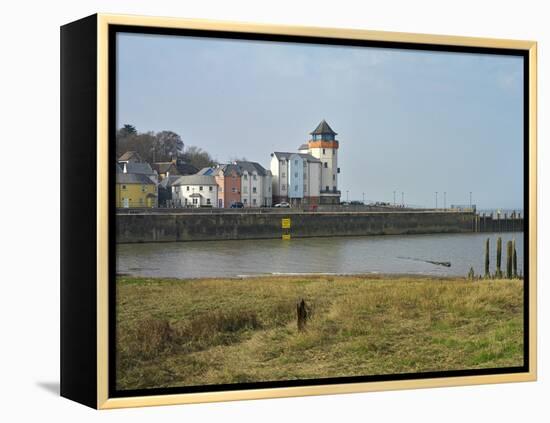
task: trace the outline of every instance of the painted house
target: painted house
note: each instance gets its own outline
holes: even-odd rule
[[[150,208],[157,207],[157,185],[149,178],[142,174],[137,174],[118,172],[116,173],[115,198],[116,207],[121,208]]]
[[[245,207],[268,207],[272,205],[272,178],[271,171],[267,170],[257,162],[243,161],[237,161],[233,163],[238,166],[241,176],[241,201]]]
[[[321,184],[321,161],[310,154],[303,153],[281,152],[275,152],[271,154],[271,160],[270,167],[272,175],[272,194],[274,203],[287,202],[296,207],[319,204]]]
[[[218,187],[218,191],[217,208],[230,208],[232,204],[241,202],[241,170],[236,164],[218,164],[218,165],[201,169],[197,174],[204,175],[214,176]]]
[[[218,185],[214,176],[210,175],[185,175],[178,178],[172,185],[172,201],[176,207],[216,207],[218,198]]]

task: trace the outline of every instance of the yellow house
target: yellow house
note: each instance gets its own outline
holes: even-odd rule
[[[116,208],[148,208],[157,207],[157,185],[146,176],[141,174],[123,173],[116,173]]]

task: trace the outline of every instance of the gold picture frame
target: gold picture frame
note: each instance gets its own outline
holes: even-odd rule
[[[537,272],[536,254],[537,244],[537,42],[497,39],[345,29],[253,24],[191,19],[98,14],[64,26],[61,32],[69,41],[62,45],[62,73],[65,55],[67,67],[71,65],[82,49],[97,48],[89,55],[96,68],[89,70],[95,77],[94,93],[96,105],[93,121],[95,142],[88,152],[95,153],[94,172],[95,188],[89,199],[96,207],[90,217],[90,227],[94,229],[94,251],[80,262],[70,262],[71,239],[62,237],[63,265],[70,266],[62,276],[62,395],[98,409],[224,401],[408,389],[515,382],[535,381],[537,377],[537,312],[536,308]],[[109,221],[109,130],[110,126],[109,99],[111,95],[109,84],[109,66],[112,59],[109,54],[110,28],[128,26],[150,28],[203,30],[271,36],[312,37],[347,40],[361,40],[449,47],[454,46],[493,49],[512,49],[526,52],[528,63],[528,123],[528,164],[529,187],[528,200],[528,254],[525,265],[529,270],[528,289],[529,333],[528,344],[528,370],[524,372],[334,384],[324,385],[277,387],[267,388],[120,397],[109,396],[109,309],[112,305],[109,295],[109,252],[110,246]],[[94,289],[85,294],[71,291],[70,284],[75,281],[71,276],[72,266],[86,266],[91,269],[95,282]],[[68,69],[62,77],[62,99],[66,98],[67,108],[62,110],[62,125],[72,128],[75,124],[71,110],[79,99],[71,99],[70,91],[75,89],[75,82],[68,82],[63,88],[63,78],[72,81],[79,78]],[[74,344],[84,342],[80,337],[86,337],[86,345],[92,342],[90,336],[94,336],[96,352],[77,364],[69,358],[81,351]],[[76,317],[74,304],[92,292],[96,295],[88,304],[97,307],[84,317]],[[66,157],[61,160],[68,162],[75,153],[68,147],[69,138],[74,139],[75,134],[68,129],[62,132],[62,149],[67,148]],[[72,200],[69,188],[62,183],[62,193],[68,211]],[[92,374],[78,373],[84,364],[94,367],[95,385],[92,381]],[[95,333],[81,334],[83,326],[95,321]],[[74,230],[68,218],[66,231]],[[79,326],[79,318],[87,320]],[[63,356],[68,360],[64,365]]]

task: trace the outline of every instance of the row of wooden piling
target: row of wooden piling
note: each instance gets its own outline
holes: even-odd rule
[[[503,274],[502,267],[502,238],[498,237],[497,241],[496,262],[495,272],[491,275],[490,266],[490,238],[487,238],[485,242],[485,254],[484,279],[501,279],[503,278],[512,279],[522,278],[518,272],[517,265],[517,253],[515,239],[507,241],[506,248],[506,272]],[[468,274],[468,279],[474,279],[475,275],[472,267]]]

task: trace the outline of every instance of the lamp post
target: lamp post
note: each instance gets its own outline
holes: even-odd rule
[[[438,193],[436,190],[435,195],[435,208],[437,211],[438,205]]]
[[[470,190],[469,195],[469,206],[471,210],[472,208],[472,193]]]
[[[402,204],[403,208],[405,206],[404,199],[404,193],[402,190],[401,195]]]
[[[444,194],[444,210],[446,210],[446,192],[442,193]]]

